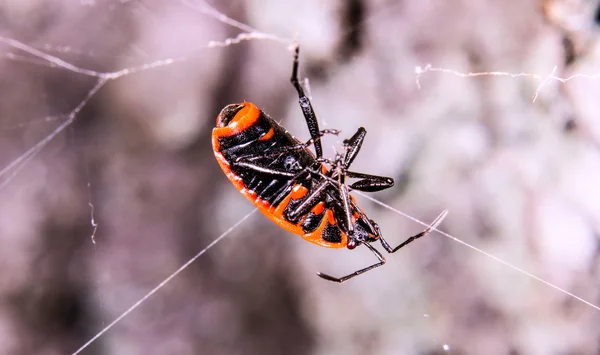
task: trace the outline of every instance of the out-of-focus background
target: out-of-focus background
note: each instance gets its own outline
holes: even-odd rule
[[[578,77],[564,83],[548,77],[600,73],[600,16],[598,1],[570,0],[541,1],[293,0],[202,1],[22,0],[0,3],[0,354],[71,354],[253,208],[233,187],[216,164],[209,141],[215,117],[226,103],[253,101],[302,140],[309,138],[295,92],[289,82],[293,56],[285,39],[295,38],[301,46],[301,76],[305,77],[322,127],[342,129],[341,138],[325,140],[325,155],[331,155],[341,139],[364,125],[369,132],[354,169],[394,177],[397,186],[371,196],[427,223],[446,208],[451,212],[439,228],[596,305],[600,304],[599,248],[600,214],[600,77]],[[325,282],[314,275],[318,270],[340,276],[375,262],[368,250],[332,250],[318,247],[286,232],[256,213],[80,353],[85,354],[600,354],[600,311],[437,232],[388,257],[388,264],[342,285]],[[394,246],[424,227],[358,195],[358,201]],[[100,78],[93,75],[146,65],[150,66],[109,80],[94,92]],[[462,77],[456,74],[488,71],[538,75]],[[417,79],[415,68],[429,65],[448,71],[427,71]],[[224,41],[255,29],[248,41]],[[172,63],[156,61],[184,57]]]

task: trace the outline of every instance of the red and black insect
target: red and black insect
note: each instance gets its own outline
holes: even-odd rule
[[[386,260],[370,243],[379,240],[388,253],[393,253],[415,240],[425,235],[438,225],[445,216],[445,211],[424,231],[409,238],[393,249],[382,236],[378,225],[363,212],[349,192],[353,190],[372,192],[386,189],[395,185],[392,178],[360,173],[348,170],[360,150],[366,134],[365,128],[360,127],[350,139],[344,140],[345,154],[336,154],[334,160],[323,158],[320,138],[326,134],[338,134],[338,130],[319,130],[318,121],[309,99],[305,94],[297,79],[298,65],[298,48],[296,48],[291,81],[299,96],[299,101],[311,136],[310,140],[304,143],[295,138],[284,128],[253,104],[248,102],[228,105],[219,114],[212,135],[213,150],[219,164],[231,182],[245,196],[266,216],[285,229],[301,236],[306,240],[325,247],[354,249],[357,245],[366,245],[378,259],[377,263],[340,278],[318,273],[324,279],[340,283],[384,264]],[[359,179],[348,185],[345,179]],[[313,145],[316,155],[307,148]]]

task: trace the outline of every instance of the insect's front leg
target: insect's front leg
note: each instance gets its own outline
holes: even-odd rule
[[[448,212],[447,210],[444,210],[425,230],[413,236],[412,236],[396,247],[392,248],[382,236],[380,239],[381,243],[388,253],[394,253],[405,246],[418,239],[428,234],[438,226],[443,220],[446,216]]]
[[[290,80],[297,92],[299,97],[299,102],[308,127],[311,137],[314,141],[314,146],[317,158],[322,157],[322,143],[317,139],[319,136],[319,128],[317,118],[313,108],[309,99],[305,94],[298,80],[299,54],[299,46],[296,46],[292,73]]]
[[[359,173],[351,171],[346,171],[346,177],[351,178],[362,179],[349,185],[353,189],[366,192],[374,192],[383,190],[391,187],[394,185],[394,181],[392,178],[388,177]]]
[[[322,278],[326,280],[338,283],[342,283],[361,274],[385,264],[386,260],[381,254],[381,253],[368,243],[363,243],[379,260],[377,263],[356,271],[348,275],[338,278],[330,276],[330,275],[318,272],[317,275]]]
[[[345,149],[346,147],[346,153],[342,165],[343,169],[348,169],[360,150],[366,135],[366,130],[364,127],[360,127],[357,131],[351,138],[344,141]]]

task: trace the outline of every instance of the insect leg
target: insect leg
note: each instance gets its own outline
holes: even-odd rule
[[[335,193],[334,195],[330,195],[335,201],[337,204],[343,211],[346,218],[346,222],[342,229],[346,233],[352,235],[354,231],[354,227],[351,221],[352,212],[351,211],[350,204],[356,208],[350,199],[347,186],[345,183],[345,175],[343,174],[338,175],[336,180],[320,172],[316,171],[313,173],[321,177],[325,180],[328,181]],[[318,160],[324,160],[323,158]]]
[[[330,184],[327,180],[324,180],[307,196],[305,200],[292,211],[289,214],[289,218],[293,219],[310,211],[310,209],[316,205],[319,202],[323,200],[322,198],[326,192],[325,188]]]
[[[342,165],[344,169],[348,169],[360,150],[367,132],[364,127],[360,127],[357,131],[351,138],[344,141],[344,144],[346,148],[346,154],[343,161]]]
[[[314,141],[314,146],[317,158],[322,157],[322,143],[317,139],[319,136],[319,130],[317,118],[309,99],[305,94],[298,80],[299,52],[299,46],[296,46],[294,57],[294,61],[292,74],[290,80],[292,84],[295,88],[299,96],[299,102],[309,130],[311,137]]]
[[[326,274],[322,273],[317,273],[318,276],[326,280],[339,283],[342,283],[348,280],[361,274],[385,264],[386,260],[381,254],[381,253],[368,243],[363,243],[363,245],[367,246],[373,253],[378,258],[379,262],[362,269],[358,270],[353,273],[340,278],[336,278]]]
[[[259,154],[250,154],[242,155],[236,158],[236,161],[253,161],[258,159],[276,156],[292,152],[301,151],[311,146],[323,136],[327,134],[338,135],[340,130],[332,129],[326,129],[320,131],[318,137],[309,139],[307,142],[298,144],[293,146],[287,146],[275,148]]]
[[[264,197],[269,200],[270,200],[274,197],[272,204],[277,205],[284,200],[292,189],[295,184],[305,176],[311,173],[310,169],[305,168],[305,169],[297,173],[293,178],[288,180],[282,187],[268,196]]]
[[[250,154],[242,155],[236,158],[236,162],[245,161],[253,161],[258,159],[272,157],[292,152],[300,151],[305,149],[310,145],[304,144],[299,144],[294,146],[288,147],[289,146],[276,148],[259,154]]]
[[[249,162],[241,161],[237,161],[232,163],[233,166],[247,169],[252,170],[256,172],[275,176],[284,177],[290,177],[292,178],[298,175],[298,172],[290,172],[282,170],[278,170],[269,168],[256,164]]]
[[[361,173],[350,171],[346,171],[346,176],[350,178],[355,178],[362,179],[350,185],[350,188],[355,189],[360,191],[371,192],[380,191],[391,187],[394,185],[394,181],[392,178]]]
[[[310,139],[304,144],[307,146],[314,145],[318,143],[321,144],[320,142],[320,138],[327,134],[338,135],[339,135],[340,131],[336,129],[326,129],[319,131],[317,136]]]
[[[335,201],[337,207],[342,209],[346,218],[346,224],[340,225],[345,233],[352,235],[354,231],[354,227],[351,220],[353,211],[356,212],[361,213],[359,208],[352,201],[348,192],[348,187],[345,183],[345,174],[338,175],[336,180],[320,172],[316,171],[314,173],[330,183],[330,185],[334,193],[330,194],[327,190],[328,195]]]
[[[446,216],[449,211],[445,210],[423,231],[409,238],[393,249],[382,236],[380,239],[381,243],[388,253],[394,253],[405,246],[419,238],[420,238],[428,234],[440,224]]]
[[[350,200],[347,187],[344,180],[345,176],[341,173],[338,177],[338,187],[340,194],[343,210],[346,217],[346,228],[349,235],[352,236],[354,232],[354,227],[352,223],[351,217],[350,204],[349,202]]]

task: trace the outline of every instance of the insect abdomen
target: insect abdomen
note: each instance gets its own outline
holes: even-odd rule
[[[308,213],[291,218],[290,213],[309,195],[312,188],[321,181],[308,174],[295,176],[308,168],[321,169],[321,164],[317,162],[313,154],[283,128],[253,104],[246,103],[229,105],[223,109],[217,118],[217,126],[213,131],[212,139],[214,152],[219,164],[229,179],[259,210],[276,223],[291,232],[300,235],[305,239],[322,246],[337,248],[345,247],[347,239],[336,224],[332,211],[325,206],[325,202],[321,201],[311,208]],[[256,166],[276,171],[286,172],[289,176],[281,176],[266,172],[260,172],[244,166],[239,166],[239,161],[250,162]]]
[[[218,160],[223,160],[227,163],[226,167],[221,166],[228,176],[232,175],[240,179],[243,187],[253,192],[261,199],[274,206],[281,202],[285,190],[291,190],[289,183],[291,177],[275,176],[265,173],[259,173],[243,167],[237,167],[234,163],[238,160],[247,157],[256,157],[251,160],[254,164],[276,170],[290,172],[299,172],[316,161],[310,152],[305,149],[269,156],[269,152],[286,147],[293,147],[302,144],[267,115],[250,103],[244,103],[240,105],[230,105],[223,109],[216,122],[229,122],[225,127],[217,127],[213,132],[213,148]],[[222,115],[234,115],[234,119],[221,118]],[[244,117],[238,118],[239,114]]]

